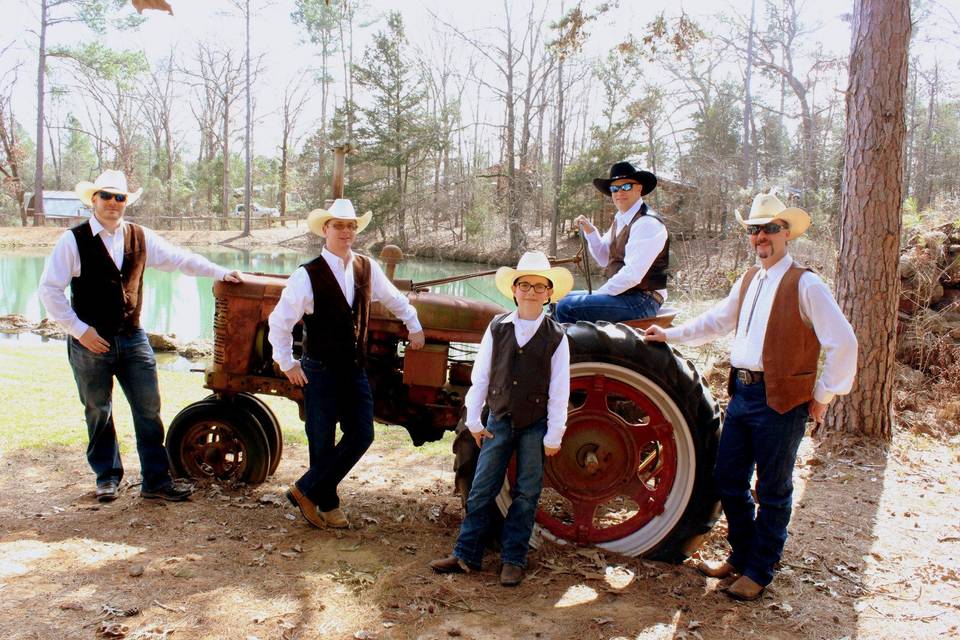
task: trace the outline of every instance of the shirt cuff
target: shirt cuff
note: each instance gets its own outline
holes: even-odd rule
[[[559,437],[555,437],[545,436],[543,442],[544,446],[552,448],[560,448],[563,436],[562,432]]]
[[[216,268],[215,276],[217,281],[223,281],[227,275],[233,271],[222,267],[218,266]]]
[[[274,353],[274,359],[277,363],[279,367],[284,373],[288,372],[296,365],[298,361],[293,358],[292,355],[293,354],[284,356]]]
[[[405,324],[407,329],[410,334],[421,332],[423,330],[418,318],[414,318]]]
[[[81,320],[77,319],[75,323],[70,327],[67,328],[68,333],[78,340],[86,332],[90,325]]]
[[[478,433],[484,430],[484,424],[478,422],[474,424],[466,424],[467,428],[469,429],[471,433]]]
[[[666,337],[668,342],[671,342],[679,340],[682,338],[683,332],[681,327],[672,327],[664,329],[664,333]]]
[[[832,401],[836,394],[828,391],[824,388],[818,384],[814,392],[814,399],[822,404],[828,404]]]

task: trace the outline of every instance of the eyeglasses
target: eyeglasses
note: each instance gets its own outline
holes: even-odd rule
[[[747,225],[747,233],[750,235],[757,235],[762,231],[769,235],[778,234],[781,230],[789,228],[786,224],[782,224],[771,222],[764,225]]]
[[[329,224],[336,230],[339,231],[345,230],[356,231],[358,227],[356,222],[346,222],[334,221]]]
[[[615,193],[619,191],[623,191],[627,192],[631,191],[635,187],[637,187],[641,185],[634,183],[626,183],[621,185],[611,185],[609,188],[610,194]]]
[[[543,293],[548,290],[552,288],[552,286],[540,283],[534,284],[526,281],[522,281],[515,284],[515,286],[521,291],[524,292],[529,292],[532,288],[537,294]]]
[[[116,194],[104,191],[97,192],[97,194],[100,199],[104,201],[109,201],[114,198],[118,203],[123,203],[128,197],[124,194]]]

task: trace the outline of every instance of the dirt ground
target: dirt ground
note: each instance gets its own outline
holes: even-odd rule
[[[62,448],[5,452],[0,460],[0,632],[2,638],[441,638],[798,638],[931,638],[960,636],[960,445],[902,433],[887,452],[858,443],[844,447],[805,440],[796,472],[797,503],[781,572],[760,603],[735,603],[720,592],[718,581],[702,578],[691,566],[662,564],[599,551],[544,543],[533,553],[527,580],[517,589],[504,589],[496,581],[497,558],[489,555],[482,574],[437,576],[426,562],[449,552],[460,522],[459,497],[453,496],[449,458],[423,456],[415,447],[376,443],[343,485],[343,504],[354,525],[347,531],[312,530],[281,497],[283,489],[301,473],[307,458],[304,446],[289,445],[275,476],[259,487],[202,486],[190,503],[156,504],[140,500],[137,485],[126,484],[118,501],[100,506],[92,495],[92,478],[80,450]],[[705,557],[722,558],[724,525],[722,520],[700,550]],[[135,457],[127,455],[128,479],[137,480]]]

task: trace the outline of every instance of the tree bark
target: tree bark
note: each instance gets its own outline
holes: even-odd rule
[[[884,440],[891,439],[893,387],[896,344],[896,322],[899,282],[898,270],[903,178],[903,147],[905,139],[904,106],[908,73],[908,51],[911,29],[909,0],[858,0],[854,2],[846,126],[840,250],[838,257],[837,296],[841,309],[850,320],[859,341],[858,378],[850,395],[842,397],[827,419],[826,430],[865,434]]]
[[[34,183],[34,226],[42,226],[44,221],[43,194],[44,170],[44,158],[43,145],[45,82],[46,48],[46,33],[49,17],[47,0],[41,0],[41,18],[39,44],[37,84],[37,106],[35,178]]]
[[[755,0],[751,5],[751,13],[748,37],[745,78],[744,89],[745,96],[744,100],[743,123],[742,156],[741,179],[742,184],[746,186],[750,184],[752,175],[751,168],[751,141],[752,105],[751,85],[753,61],[753,35],[755,24]],[[656,167],[653,172],[656,173]]]

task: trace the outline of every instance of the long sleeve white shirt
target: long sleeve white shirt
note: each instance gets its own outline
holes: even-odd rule
[[[551,357],[551,366],[547,408],[547,430],[543,442],[546,447],[559,448],[566,428],[570,381],[570,352],[567,338],[565,334]],[[478,433],[484,429],[481,419],[482,409],[486,402],[489,387],[493,353],[493,338],[489,325],[483,337],[473,366],[471,379],[472,383],[465,399],[466,414],[465,423],[471,432]],[[536,320],[522,320],[515,311],[504,319],[504,322],[513,323],[518,346],[523,347],[536,333],[545,317],[542,312]]]
[[[656,258],[664,248],[668,235],[665,226],[657,220],[643,215],[632,226],[625,250],[624,267],[593,293],[611,295],[618,295],[636,286],[641,282]],[[608,264],[610,247],[614,239],[609,228],[602,237],[596,229],[587,235],[588,245],[591,253],[600,266],[604,267]],[[626,227],[643,205],[642,198],[625,212],[618,212],[615,216],[617,234]],[[667,289],[657,290],[665,302],[667,298]]]
[[[731,366],[738,368],[763,372],[763,348],[768,320],[775,295],[784,275],[793,263],[793,259],[787,255],[769,269],[760,269],[746,291],[738,322],[737,308],[743,275],[738,279],[725,299],[708,311],[682,325],[665,329],[667,341],[694,346],[702,344],[737,330],[731,352]],[[800,312],[804,323],[812,327],[825,354],[824,368],[814,390],[814,399],[824,404],[829,403],[834,396],[849,393],[856,373],[858,343],[852,328],[840,309],[825,282],[817,274],[807,271],[799,279]]]
[[[62,326],[72,337],[79,338],[90,326],[78,318],[66,296],[65,290],[73,278],[81,275],[81,265],[78,248],[74,234],[68,231],[61,235],[46,262],[39,284],[39,296],[50,318]],[[211,277],[221,281],[230,271],[193,252],[177,247],[143,226],[147,268],[154,268],[164,271],[179,271],[187,275]],[[128,231],[130,222],[122,221],[118,229],[112,233],[105,229],[96,217],[92,216],[89,221],[93,235],[100,238],[118,269],[122,269],[124,252],[124,235]]]
[[[273,350],[273,357],[283,372],[289,371],[296,363],[292,351],[293,342],[292,329],[303,316],[314,313],[314,298],[309,276],[303,267],[298,267],[289,278],[278,302],[269,317],[269,341]],[[416,311],[405,296],[390,281],[375,260],[370,259],[371,271],[371,300],[383,303],[391,313],[404,323],[411,334],[422,330]],[[347,263],[324,247],[320,253],[333,273],[349,306],[353,305],[355,293],[354,280],[354,255],[351,251]]]

